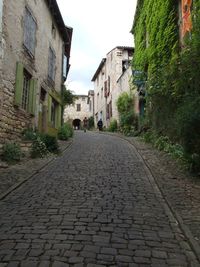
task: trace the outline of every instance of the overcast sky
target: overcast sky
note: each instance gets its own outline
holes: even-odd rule
[[[91,80],[101,61],[106,55],[111,50],[117,46],[133,46],[134,44],[133,36],[130,32],[133,22],[137,0],[99,0],[101,1],[93,0],[73,0],[69,1],[63,0],[57,0],[63,18],[66,25],[72,27],[73,31],[70,62],[71,66],[66,84],[68,89],[72,90],[77,94],[87,94],[89,90],[93,89],[93,84]]]

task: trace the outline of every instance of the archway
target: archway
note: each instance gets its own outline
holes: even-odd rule
[[[78,129],[79,130],[81,126],[81,120],[79,119],[74,119],[73,121],[73,125],[74,129]]]

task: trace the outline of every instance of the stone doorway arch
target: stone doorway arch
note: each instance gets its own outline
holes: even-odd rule
[[[79,130],[81,126],[81,120],[79,119],[74,119],[73,121],[73,125],[74,129],[78,129]]]

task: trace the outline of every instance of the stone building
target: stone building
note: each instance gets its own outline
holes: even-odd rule
[[[88,119],[94,116],[94,92],[93,90],[89,90],[88,95],[76,95],[76,99],[77,98],[74,103],[68,106],[66,106],[64,113],[64,120],[65,122],[69,122],[73,125],[75,129],[79,129],[82,127],[84,118],[86,117]]]
[[[2,0],[0,3],[0,144],[9,141],[19,140],[24,129],[31,128],[54,135],[61,124],[62,112],[62,100],[61,95],[64,81],[66,80],[69,68],[69,63],[72,33],[72,28],[65,26],[58,6],[56,0],[45,0],[41,1],[29,0],[19,0],[15,1],[11,0]]]
[[[130,63],[132,59],[134,50],[132,47],[117,46],[113,49],[107,54],[106,58],[103,58],[92,79],[94,83],[94,104],[95,108],[94,112],[95,118],[95,124],[101,118],[105,127],[109,126],[111,119],[115,119],[119,122],[119,117],[116,105],[116,101],[121,92],[130,91],[130,87],[129,82],[131,77],[132,71],[131,73]]]

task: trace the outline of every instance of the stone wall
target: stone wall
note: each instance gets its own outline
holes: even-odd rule
[[[85,117],[88,118],[94,115],[92,109],[91,111],[89,110],[88,97],[87,95],[81,95],[76,97],[78,97],[73,105],[67,106],[66,107],[64,113],[64,121],[73,121],[74,119],[78,119],[82,121]],[[81,111],[77,111],[77,104],[80,104],[81,106]]]
[[[59,92],[61,90],[62,64],[62,59],[63,41],[55,22],[52,18],[52,16],[46,3],[46,1],[25,0],[12,1],[14,0],[4,1],[3,14],[3,33],[4,45],[2,53],[2,69],[0,87],[0,143],[12,140],[16,140],[20,138],[22,130],[30,126],[37,127],[38,123],[40,88],[43,87],[48,92],[53,87]],[[16,64],[18,61],[22,63],[33,78],[37,79],[36,106],[35,116],[32,116],[20,108],[14,107],[14,98],[16,74]],[[23,18],[26,5],[29,8],[37,24],[36,35],[36,40],[35,55],[32,59],[23,45]],[[56,54],[56,67],[55,86],[50,85],[47,81],[48,65],[49,48],[50,44]],[[56,31],[52,35],[52,25],[55,26]]]

